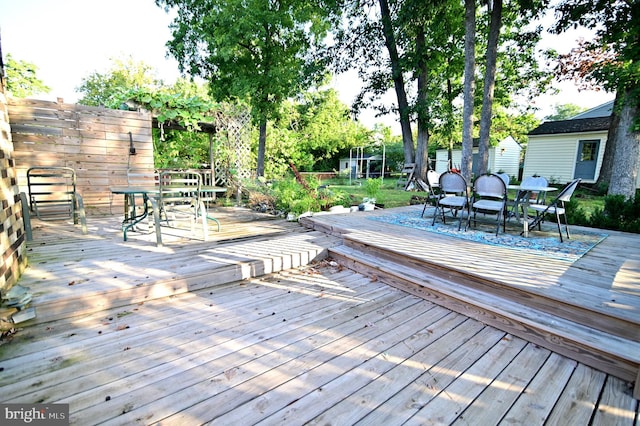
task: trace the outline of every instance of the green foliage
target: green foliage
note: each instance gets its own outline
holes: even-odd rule
[[[382,201],[379,199],[380,195],[380,191],[382,187],[383,183],[383,178],[368,178],[365,183],[365,191],[369,199],[374,199],[379,202]]]
[[[173,39],[168,42],[169,53],[178,60],[181,71],[187,71],[194,76],[199,76],[210,82],[210,88],[213,98],[219,101],[235,101],[239,99],[249,103],[255,124],[260,126],[260,135],[258,143],[257,170],[258,175],[264,175],[266,144],[266,125],[268,121],[277,117],[282,102],[320,81],[325,76],[325,63],[317,54],[327,37],[329,15],[340,12],[332,6],[331,1],[311,1],[283,0],[275,2],[266,0],[156,0],[156,4],[175,10],[176,16],[172,25]]]
[[[14,59],[11,54],[7,54],[7,61],[5,65],[5,80],[7,92],[18,98],[25,98],[40,93],[49,93],[51,89],[42,82],[37,76],[37,66],[28,62]]]
[[[158,168],[200,168],[205,164],[209,164],[209,139],[207,134],[170,130],[165,130],[163,136],[160,129],[153,129],[154,157],[154,165]]]
[[[295,177],[288,177],[277,181],[272,184],[271,193],[275,200],[275,208],[286,213],[293,213],[297,215],[310,211],[320,211],[320,204],[317,195],[315,191],[309,191],[296,181]]]
[[[393,139],[385,144],[385,160],[387,169],[393,172],[399,172],[404,166],[404,150],[402,142],[399,138]],[[371,150],[375,154],[382,155],[382,150],[379,146]]]
[[[265,176],[281,176],[283,163],[288,168],[288,161],[292,162],[300,171],[323,171],[332,170],[335,166],[336,156],[354,147],[371,144],[372,134],[350,118],[349,108],[339,100],[335,90],[331,90],[305,92],[295,100],[284,102],[279,117],[268,131],[267,150],[269,159],[265,168]]]
[[[128,93],[133,90],[151,92],[158,89],[163,83],[155,78],[153,68],[141,61],[135,61],[131,56],[124,58],[111,58],[112,67],[104,72],[97,71],[82,79],[81,85],[76,88],[76,92],[81,93],[82,97],[78,100],[78,104],[93,106],[104,106],[108,108],[118,109],[122,103],[130,100]]]
[[[207,86],[200,86],[192,81],[180,79],[172,86],[166,85],[153,77],[153,69],[142,62],[137,62],[130,58],[124,59],[114,59],[112,67],[104,73],[95,72],[84,79],[82,85],[76,90],[84,95],[78,102],[84,105],[103,106],[114,109],[122,109],[143,108],[151,112],[161,124],[171,122],[176,123],[188,129],[198,129],[198,123],[202,122],[211,121],[211,116],[219,109],[219,105],[211,100],[207,93]],[[162,130],[159,136],[164,137]]]
[[[613,229],[627,232],[640,233],[640,196],[636,195],[634,199],[627,199],[622,195],[609,195],[605,197],[605,205],[604,209],[597,209],[591,216],[589,222],[589,226],[607,229]]]
[[[256,204],[255,200],[259,200],[262,202],[269,202],[273,204],[272,208],[279,212],[284,214],[291,213],[298,215],[307,212],[316,212],[328,209],[333,206],[341,205],[345,206],[349,206],[349,197],[346,192],[325,186],[319,186],[318,180],[313,177],[306,177],[307,188],[298,182],[295,177],[289,175],[276,181],[269,185],[254,185],[249,188],[250,192],[249,197],[250,201],[253,200],[252,205]]]
[[[612,92],[627,92],[635,102],[636,107],[640,105],[640,68],[638,64],[638,40],[640,40],[640,26],[636,25],[640,18],[640,8],[636,1],[623,1],[595,0],[587,2],[579,0],[562,0],[556,7],[557,21],[552,29],[556,34],[578,25],[595,30],[595,37],[587,41],[582,40],[577,47],[568,54],[555,56],[559,61],[556,72],[561,78],[581,81],[585,86],[596,85]],[[640,128],[640,117],[635,117],[636,131]]]
[[[578,114],[585,111],[587,109],[577,105],[569,103],[570,104],[556,104],[554,108],[555,110],[554,114],[549,115],[544,118],[545,121],[553,121],[564,120],[569,119]]]
[[[540,124],[540,120],[532,113],[517,113],[509,112],[504,108],[494,106],[494,114],[491,126],[491,145],[496,145],[510,135],[518,142],[525,145],[528,141],[527,134]]]

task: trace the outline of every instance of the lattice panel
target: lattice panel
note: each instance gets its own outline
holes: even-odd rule
[[[226,105],[225,110],[219,113],[216,118],[216,126],[218,130],[216,135],[215,152],[215,169],[217,184],[223,186],[230,186],[233,172],[239,179],[246,179],[252,177],[253,173],[251,150],[250,142],[251,120],[249,111],[244,108],[230,105]]]

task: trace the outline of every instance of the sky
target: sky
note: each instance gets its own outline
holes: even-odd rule
[[[52,89],[51,93],[34,96],[39,99],[54,100],[61,98],[68,103],[75,103],[80,95],[74,91],[84,78],[95,72],[105,73],[111,66],[110,58],[125,58],[129,56],[154,68],[158,77],[171,84],[179,75],[177,61],[167,58],[166,42],[172,37],[169,28],[171,17],[151,0],[0,0],[0,40],[4,60],[9,52],[14,59],[30,62],[37,66],[37,76]],[[587,108],[591,108],[613,99],[613,94],[603,92],[579,91],[571,82],[556,85],[562,90],[557,96],[544,95],[536,99],[533,104],[542,110],[536,115],[540,118],[553,113],[553,105],[571,103]],[[361,85],[354,72],[335,77],[332,85],[338,92],[342,101],[350,106]],[[545,46],[552,46],[562,52],[568,52],[581,32],[557,37],[545,36]],[[359,118],[369,128],[377,121],[392,127],[394,133],[400,133],[399,126],[394,115],[375,119],[373,111],[364,111]]]

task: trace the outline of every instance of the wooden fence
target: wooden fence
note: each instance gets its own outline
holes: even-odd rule
[[[130,167],[153,169],[152,116],[147,111],[133,112],[37,100],[8,98],[8,110],[19,190],[27,193],[26,172],[28,168],[36,166],[63,166],[73,168],[76,172],[79,193],[83,196],[87,214],[105,213],[122,205],[120,197],[113,198],[108,187],[126,184],[126,170]],[[130,155],[130,136],[136,154]]]
[[[22,272],[27,267],[26,243],[20,198],[16,177],[14,153],[11,138],[6,98],[2,85],[2,70],[0,70],[0,191],[1,195],[0,200],[0,251],[2,255],[0,265],[0,292],[4,292],[13,286],[18,280]],[[0,314],[0,330],[3,318]]]

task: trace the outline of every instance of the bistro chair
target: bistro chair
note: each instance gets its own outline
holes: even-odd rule
[[[498,173],[497,175],[501,178],[507,187],[510,183],[510,176],[506,173]]]
[[[127,169],[127,184],[130,186],[159,186],[159,173],[153,169],[147,168],[137,168],[133,167]]]
[[[442,221],[446,224],[445,209],[449,209],[455,217],[459,213],[458,230],[461,229],[463,210],[469,211],[469,200],[467,183],[463,176],[458,173],[448,171],[441,174],[439,178],[439,192],[437,195],[434,214],[432,222],[432,226],[434,225],[439,212],[442,217]]]
[[[570,235],[566,213],[565,202],[569,202],[572,195],[581,181],[579,177],[566,185],[555,199],[549,205],[539,204],[532,204],[528,207],[536,211],[536,216],[529,225],[529,229],[533,229],[537,224],[539,230],[541,228],[540,224],[543,222],[546,214],[555,214],[560,240],[560,242],[563,242],[563,237],[561,227],[561,216],[564,216],[564,223],[567,239],[570,239]]]
[[[496,174],[478,176],[474,184],[473,197],[471,203],[471,208],[473,215],[474,226],[475,226],[477,213],[481,213],[485,214],[492,213],[496,213],[496,235],[498,235],[500,228],[500,223],[502,220],[504,232],[506,225],[506,217],[505,213],[507,196],[507,188],[502,178]],[[471,215],[469,215],[467,224],[471,223]]]
[[[512,201],[507,201],[512,210],[508,217],[520,218],[520,212],[518,209],[523,210],[528,204],[545,204],[546,195],[546,191],[530,191],[519,189],[514,200]],[[528,176],[521,181],[520,188],[543,188],[548,187],[548,182],[546,178],[538,176]]]
[[[438,197],[439,189],[439,183],[440,173],[439,173],[432,169],[427,171],[427,178],[426,183],[418,178],[418,181],[421,188],[427,192],[427,196],[425,202],[422,213],[423,218],[428,205],[435,205],[437,201]]]
[[[27,170],[27,178],[29,213],[34,213],[41,220],[59,220],[72,219],[74,224],[80,223],[83,234],[87,234],[86,216],[82,197],[77,189],[76,174],[74,168],[64,167],[32,167]]]
[[[195,229],[196,220],[201,219],[202,223],[204,240],[208,241],[207,218],[206,209],[201,197],[201,189],[202,183],[201,174],[187,171],[164,170],[159,175],[159,191],[158,204],[160,211],[160,219],[166,221],[169,226],[173,220],[186,217],[190,219],[192,233]]]

